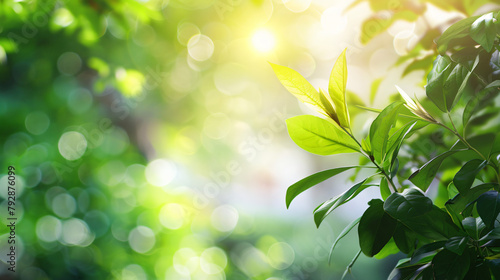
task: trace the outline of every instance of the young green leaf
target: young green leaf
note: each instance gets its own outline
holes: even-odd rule
[[[321,118],[309,115],[303,115],[290,118],[286,120],[289,135],[296,144],[303,149],[309,152],[320,155],[330,155],[334,154],[359,152],[360,148],[354,140],[344,131],[337,125]]]
[[[335,248],[339,241],[347,235],[359,222],[361,218],[361,216],[346,226],[338,236],[332,245],[332,247],[331,247],[328,259],[328,262],[330,265],[331,261],[331,257]]]
[[[488,52],[492,50],[494,42],[496,38],[497,32],[497,20],[493,16],[492,12],[481,16],[473,22],[470,28],[470,36]]]
[[[397,221],[385,212],[383,208],[383,201],[378,199],[374,199],[369,202],[369,208],[364,213],[360,221],[358,228],[360,247],[363,253],[368,256],[371,257],[377,254],[387,243],[391,238],[397,226]]]
[[[411,188],[405,190],[402,194],[398,193],[394,193],[390,195],[384,203],[384,210],[390,215],[394,218],[403,221],[422,215],[427,213],[433,209],[433,205],[432,200],[427,197],[419,190],[415,188]]]
[[[313,105],[318,111],[323,113],[326,111],[321,101],[320,96],[318,92],[305,78],[296,71],[288,67],[270,63],[277,77],[282,84],[285,88],[302,102],[308,104]]]
[[[435,177],[443,161],[448,157],[459,151],[465,151],[465,149],[461,150],[451,150],[443,153],[433,158],[421,167],[409,177],[409,180],[425,192]]]
[[[338,207],[342,205],[349,200],[353,198],[353,194],[354,196],[360,193],[355,191],[361,188],[367,179],[365,179],[358,183],[353,186],[348,190],[341,194],[335,197],[330,199],[322,204],[314,210],[314,220],[318,228],[322,221],[334,210]]]
[[[379,259],[383,259],[391,255],[399,253],[400,251],[393,238],[391,238],[383,248],[375,255],[374,254],[374,258]]]
[[[378,89],[380,85],[383,80],[383,78],[380,78],[376,79],[372,82],[370,90],[370,104],[373,104],[373,102],[375,99]]]
[[[500,212],[500,194],[496,191],[489,191],[484,193],[478,198],[477,203],[477,210],[479,215],[482,219],[485,224],[488,228],[493,228],[495,221],[497,217]]]
[[[473,159],[465,164],[456,174],[454,177],[453,182],[458,191],[465,196],[467,194],[473,183],[477,174],[487,165],[487,161],[482,160],[478,159]]]
[[[383,161],[386,154],[388,138],[389,138],[389,132],[390,130],[397,120],[398,112],[403,104],[403,102],[394,102],[385,108],[373,122],[370,128],[370,138],[373,155],[376,161],[380,163]]]
[[[432,262],[434,268],[434,272],[436,279],[463,279],[469,269],[470,263],[470,255],[467,251],[461,255],[456,254],[448,250],[444,249],[436,254],[433,259]]]
[[[454,24],[444,31],[440,38],[438,39],[437,44],[437,49],[441,55],[445,55],[451,44],[452,43],[457,40],[457,41],[464,37],[469,36],[469,32],[471,25],[479,16],[471,17],[459,21]]]
[[[348,167],[344,167],[331,169],[322,171],[309,176],[297,182],[292,185],[287,189],[286,198],[286,205],[289,209],[290,204],[299,194],[312,187],[334,176],[343,172],[351,169],[361,167],[359,166],[352,166]]]
[[[386,178],[382,176],[379,187],[380,189],[381,196],[384,201],[391,195],[391,191],[389,188],[388,182]]]
[[[339,121],[339,125],[345,128],[349,128],[350,124],[349,115],[347,107],[346,96],[347,71],[346,54],[346,49],[345,49],[338,58],[330,74],[328,92],[329,90],[330,97],[334,104],[337,114]]]

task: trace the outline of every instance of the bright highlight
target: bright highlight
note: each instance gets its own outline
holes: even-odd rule
[[[258,51],[263,52],[268,52],[272,50],[275,46],[275,39],[273,35],[270,31],[264,29],[260,29],[262,30],[259,30],[254,34],[252,38],[252,42],[254,46]]]

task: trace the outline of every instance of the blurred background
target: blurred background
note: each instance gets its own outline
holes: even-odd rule
[[[289,185],[317,171],[358,163],[356,155],[320,157],[303,151],[292,142],[286,131],[285,118],[301,114],[314,114],[313,110],[301,104],[280,85],[268,62],[288,66],[298,71],[316,87],[327,88],[329,74],[338,55],[347,47],[349,104],[356,133],[363,136],[375,114],[357,109],[354,105],[382,108],[395,98],[395,84],[423,99],[425,72],[431,69],[436,53],[434,41],[445,28],[460,19],[499,8],[491,1],[433,1],[395,0],[390,1],[262,0],[59,0],[5,0],[0,2],[0,190],[2,225],[0,229],[0,279],[268,279],[339,279],[358,250],[357,235],[354,230],[334,252],[331,266],[327,260],[330,246],[345,226],[364,212],[368,200],[380,196],[377,189],[366,191],[347,206],[341,207],[316,230],[311,213],[319,203],[345,190],[356,179],[349,173],[338,176],[301,195],[286,210],[285,193]],[[7,270],[7,166],[16,167],[17,267],[15,274]],[[379,260],[361,256],[348,279],[386,279],[400,255]]]

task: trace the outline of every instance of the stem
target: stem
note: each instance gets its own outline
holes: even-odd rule
[[[355,137],[344,128],[345,127],[340,126],[357,144],[360,148],[361,149],[360,152],[374,164],[384,176],[387,179],[392,192],[397,192],[397,190],[393,181],[392,180],[385,171],[385,170],[378,165],[373,158],[369,155],[363,150],[362,146]]]
[[[347,267],[341,279],[344,279],[348,272],[349,273],[350,273],[353,266],[355,262],[356,262],[362,251],[360,249],[358,252],[351,262]]]
[[[439,122],[435,123],[451,132],[458,137],[461,142],[465,144],[468,148],[476,152],[483,160],[487,160],[485,156],[483,155],[476,149],[467,142],[456,130],[456,129],[454,130],[443,124]]]

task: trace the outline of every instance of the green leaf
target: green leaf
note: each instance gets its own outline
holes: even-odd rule
[[[352,166],[348,167],[344,167],[331,169],[322,171],[309,176],[297,182],[292,185],[287,189],[286,198],[286,205],[289,209],[290,204],[299,194],[312,187],[334,176],[343,172],[351,169],[361,167],[359,166]]]
[[[416,250],[411,258],[410,263],[411,264],[417,264],[431,256],[435,255],[437,250],[443,249],[447,241],[436,241],[438,242],[429,243],[424,245]]]
[[[494,19],[492,12],[481,16],[473,22],[470,28],[470,34],[471,38],[475,40],[478,43],[488,52],[492,50],[494,42],[496,38],[496,19]]]
[[[489,191],[484,193],[478,198],[477,203],[477,210],[479,215],[482,219],[485,224],[488,228],[493,228],[495,220],[500,212],[500,194],[496,191]]]
[[[403,104],[403,102],[394,102],[385,108],[377,117],[371,125],[370,130],[370,138],[373,155],[376,161],[380,163],[383,161],[386,153],[388,139],[389,137],[389,132],[392,127],[396,123],[398,112]]]
[[[477,264],[477,262],[475,266],[470,266],[469,270],[467,274],[464,279],[471,280],[492,280],[490,270],[485,262],[481,263],[483,264]]]
[[[433,209],[433,205],[432,200],[427,197],[419,190],[415,188],[411,188],[405,190],[402,194],[398,193],[394,193],[390,195],[387,199],[384,204],[384,210],[390,215],[394,218],[402,221],[419,216],[425,214]]]
[[[329,85],[328,90],[332,101],[335,106],[340,125],[345,128],[349,128],[350,124],[349,115],[347,107],[346,96],[347,72],[346,53],[346,49],[345,49],[338,58],[331,72],[329,80]]]
[[[421,167],[409,177],[409,180],[425,192],[435,177],[443,161],[448,157],[459,151],[466,151],[465,150],[451,150],[443,153],[433,158]]]
[[[468,192],[472,185],[478,173],[487,165],[487,161],[482,160],[478,159],[474,159],[464,164],[464,166],[458,171],[454,177],[453,182],[458,191],[465,196]]]
[[[410,265],[409,263],[409,259],[401,259],[391,273],[387,279],[390,280],[409,280],[420,279],[418,278],[417,278],[421,271],[419,270],[424,269],[425,269],[429,267],[428,265]]]
[[[336,239],[332,245],[331,249],[330,250],[328,261],[329,265],[331,262],[331,257],[336,246],[340,240],[344,237],[358,224],[359,224],[361,217],[360,217],[353,221],[345,227]]]
[[[397,158],[400,148],[405,138],[412,132],[416,130],[421,128],[427,124],[425,123],[419,123],[422,125],[418,125],[416,124],[420,122],[415,121],[407,124],[398,130],[392,135],[390,137],[388,141],[388,147],[387,151],[388,154],[392,153],[391,165],[394,163]]]
[[[331,102],[328,99],[325,92],[320,88],[319,90],[320,94],[319,93],[321,103],[324,109],[324,110],[330,118],[332,118],[336,123],[340,123],[339,122],[337,114],[332,106]]]
[[[444,31],[440,38],[437,41],[437,48],[440,54],[444,56],[449,47],[454,41],[464,37],[469,36],[469,32],[471,25],[479,16],[471,17],[459,21],[454,24]]]
[[[473,70],[477,65],[479,61],[479,57],[477,56],[474,61],[470,61],[465,65],[452,62],[449,57],[438,56],[434,63],[432,71],[428,74],[427,79],[428,83],[426,87],[426,94],[431,100],[441,111],[446,112],[451,110],[463,92],[470,76]]]
[[[482,230],[485,226],[481,219],[481,218],[466,217],[462,222],[463,227],[469,236],[476,240],[480,239],[480,234]]]
[[[382,78],[377,78],[379,79],[376,79],[372,82],[370,90],[370,102],[372,105],[375,98],[379,87],[381,82],[385,79]]]
[[[445,212],[438,207],[434,205],[432,210],[421,215],[410,217],[405,220],[400,220],[400,221],[417,234],[432,240],[446,240],[454,236],[461,235],[465,235],[453,222],[450,216]]]
[[[469,269],[470,263],[470,256],[468,252],[464,253],[461,255],[456,254],[448,250],[444,249],[436,254],[433,259],[432,262],[434,269],[435,279],[463,279]]]
[[[317,108],[319,112],[324,112],[325,110],[324,106],[323,106],[318,92],[305,78],[296,71],[288,67],[270,63],[277,77],[282,84],[285,88],[302,102],[308,104],[312,105]]]
[[[496,279],[500,279],[500,259],[486,259],[485,262],[489,268],[492,274],[495,278]]]
[[[382,176],[381,181],[379,186],[382,199],[385,200],[391,195],[391,191],[389,188],[387,179],[384,176],[383,178]]]
[[[484,236],[480,239],[480,241],[495,240],[499,240],[500,238],[500,227],[496,227],[490,231]]]
[[[486,97],[496,90],[495,89],[491,87],[487,86],[487,87],[480,91],[470,98],[464,109],[462,118],[463,126],[465,127],[468,123],[470,120],[472,116],[477,110],[479,106],[477,106],[481,103],[482,99]]]
[[[360,221],[358,228],[360,247],[363,253],[368,256],[371,257],[377,254],[387,243],[391,238],[395,230],[397,223],[398,222],[385,212],[383,208],[383,201],[378,199],[374,199],[369,202],[369,208],[364,213]]]
[[[487,184],[482,184],[474,187],[469,190],[467,197],[461,194],[457,194],[453,199],[448,200],[445,204],[447,210],[453,218],[456,223],[459,224],[463,218],[462,212],[465,211],[466,207],[469,205],[485,192],[489,190],[498,186],[498,184],[494,183],[485,183]]]
[[[462,255],[464,251],[467,247],[468,237],[460,236],[454,236],[447,241],[445,245],[445,248],[450,251],[456,254],[461,255]]]
[[[359,193],[357,190],[361,188],[367,179],[365,179],[358,183],[353,186],[348,190],[341,194],[335,197],[330,199],[322,204],[317,208],[315,209],[314,214],[314,219],[318,228],[322,221],[334,210],[338,207],[345,203]]]
[[[383,248],[375,255],[374,254],[374,258],[379,259],[383,259],[391,255],[399,253],[400,251],[393,238],[391,238]]]
[[[432,54],[420,59],[416,59],[411,62],[404,70],[402,76],[403,77],[404,77],[410,73],[417,70],[422,70],[425,72],[423,73],[428,73],[434,60],[434,54]]]
[[[393,238],[396,244],[400,251],[406,254],[410,254],[414,249],[415,248],[416,236],[414,232],[413,232],[403,224],[402,223],[398,223],[398,224],[395,231],[393,235]]]
[[[335,154],[359,152],[359,147],[355,141],[344,131],[337,125],[321,118],[309,115],[303,115],[290,118],[286,120],[289,135],[296,144],[303,149],[309,152],[320,155],[330,155]]]

